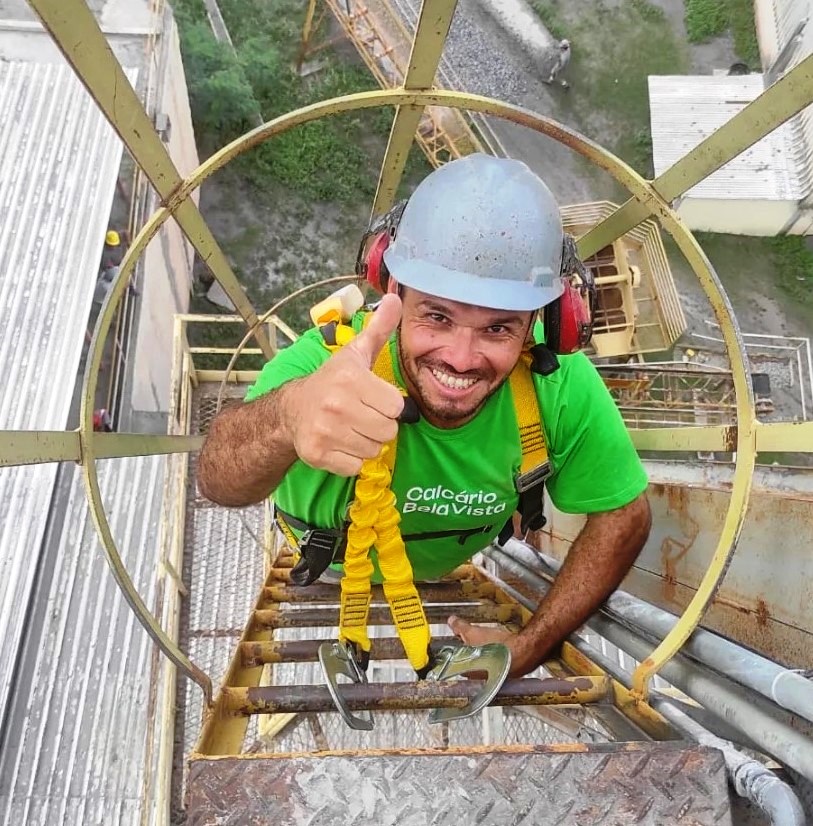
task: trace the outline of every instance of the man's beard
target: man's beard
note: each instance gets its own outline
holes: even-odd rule
[[[405,377],[417,391],[419,396],[416,400],[424,415],[430,417],[435,421],[449,426],[467,421],[474,417],[499,388],[499,384],[493,387],[481,398],[466,402],[457,403],[452,400],[443,400],[436,403],[430,398],[431,392],[427,387],[423,371],[435,368],[462,378],[477,378],[481,384],[488,384],[488,378],[480,371],[469,371],[464,374],[459,374],[443,362],[427,359],[406,359],[399,340],[398,344],[400,360]]]

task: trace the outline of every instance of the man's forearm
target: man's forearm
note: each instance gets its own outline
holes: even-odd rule
[[[292,382],[255,401],[224,409],[213,421],[198,462],[198,481],[201,491],[206,497],[219,504],[232,507],[240,507],[260,502],[274,490],[297,457],[285,420],[286,412],[286,396],[298,382]]]
[[[566,560],[559,572],[553,585],[530,621],[520,632],[514,656],[524,661],[529,670],[547,659],[562,641],[584,623],[619,585],[639,554],[648,536],[651,522],[649,504],[643,495],[623,508],[605,513],[591,515],[571,547]]]

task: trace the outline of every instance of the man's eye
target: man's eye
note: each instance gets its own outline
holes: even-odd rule
[[[442,314],[438,313],[429,313],[428,318],[433,321],[439,323],[444,323],[447,321],[447,317]]]
[[[507,333],[508,329],[505,325],[495,324],[496,325],[491,325],[487,328],[489,333],[499,335]]]

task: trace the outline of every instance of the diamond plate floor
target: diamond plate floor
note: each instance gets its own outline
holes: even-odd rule
[[[231,758],[194,758],[190,761],[188,820],[189,826],[258,826],[269,823],[285,826],[336,826],[350,824],[414,826],[475,825],[626,826],[633,823],[642,826],[728,826],[732,821],[724,761],[719,751],[678,742],[481,748],[427,752]]]

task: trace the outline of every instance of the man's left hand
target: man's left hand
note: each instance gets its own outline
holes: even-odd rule
[[[529,651],[525,641],[520,634],[516,634],[501,628],[490,628],[474,625],[452,614],[448,619],[447,623],[452,632],[467,645],[477,646],[492,643],[501,643],[507,646],[511,655],[511,665],[509,677],[514,678],[523,676],[534,669],[538,664],[535,660],[533,651]]]

